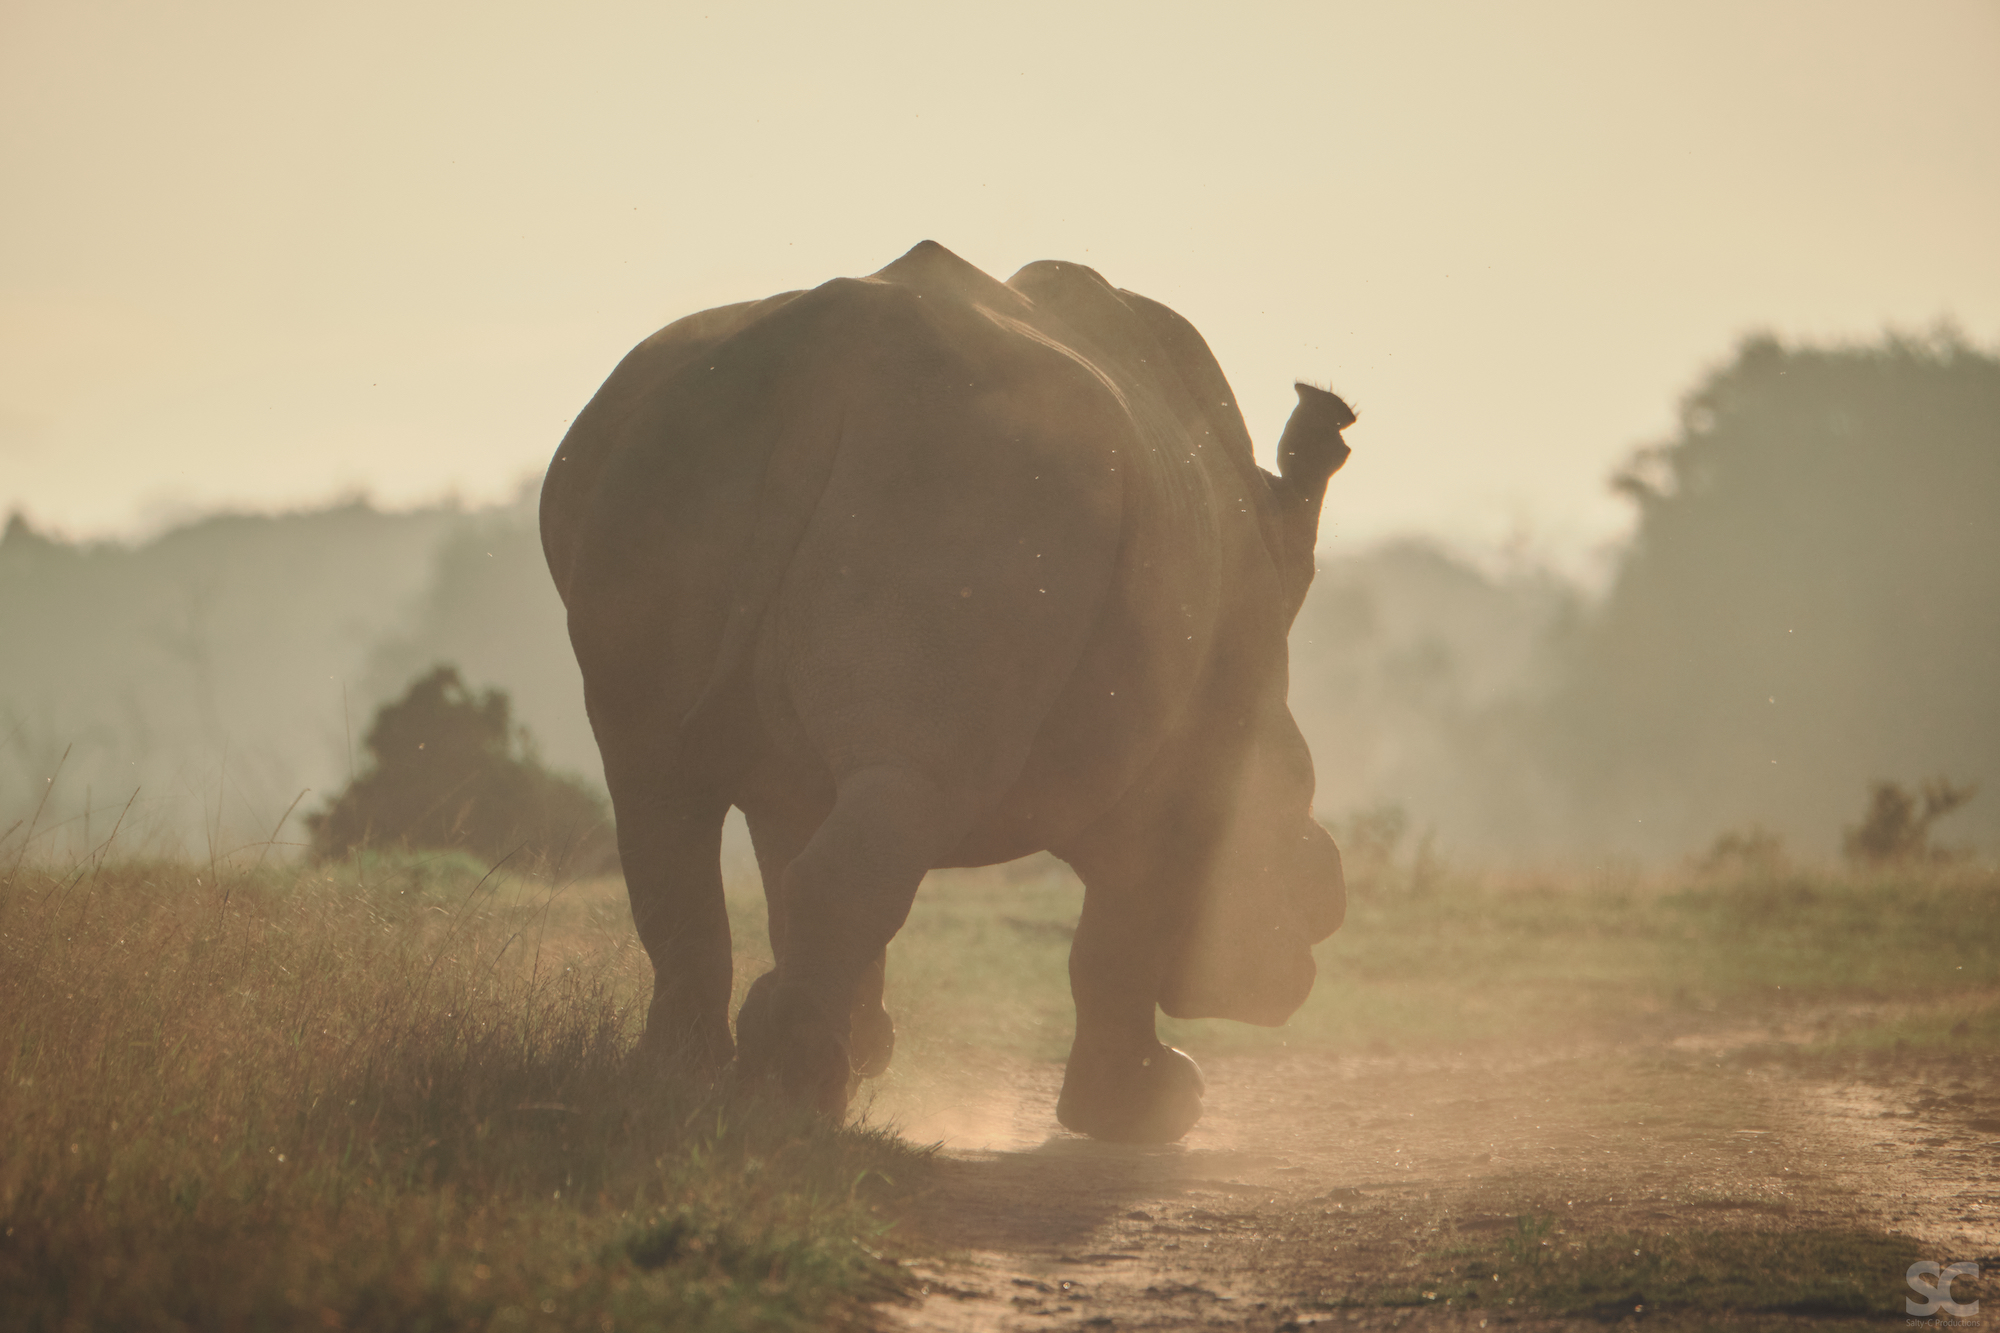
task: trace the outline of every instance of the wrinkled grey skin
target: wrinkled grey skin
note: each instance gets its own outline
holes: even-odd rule
[[[1307,589],[1323,489],[1345,457],[1346,404],[1307,385],[1280,445],[1281,477],[1260,471],[1229,387],[1200,335],[1173,312],[1073,264],[1035,263],[1003,285],[928,241],[876,275],[700,313],[669,326],[631,352],[576,420],[548,470],[540,510],[545,554],[564,601],[612,797],[633,915],[657,975],[642,1055],[696,1077],[732,1060],[838,1117],[854,1079],[887,1065],[894,1031],[882,1004],[884,952],[930,868],[994,864],[1046,849],[1074,865],[1088,888],[1069,963],[1078,1022],[1058,1115],[1071,1129],[1116,1141],[1174,1141],[1199,1118],[1202,1080],[1191,1060],[1157,1041],[1154,1011],[1279,1024],[1305,999],[1314,978],[1309,946],[1339,927],[1345,902],[1338,850],[1311,816],[1312,762],[1286,706],[1288,628]],[[765,884],[776,967],[753,985],[730,1037],[731,947],[719,868],[720,829],[732,804],[745,812]]]

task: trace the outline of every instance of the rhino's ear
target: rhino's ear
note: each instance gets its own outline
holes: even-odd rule
[[[1299,408],[1327,415],[1334,429],[1341,430],[1355,423],[1357,417],[1351,408],[1340,396],[1309,382],[1299,381],[1294,384],[1299,400]]]
[[[1294,386],[1300,400],[1288,421],[1277,448],[1280,476],[1297,494],[1316,505],[1323,496],[1328,479],[1345,463],[1350,451],[1341,438],[1341,431],[1355,422],[1355,414],[1343,399],[1329,391],[1301,381]]]

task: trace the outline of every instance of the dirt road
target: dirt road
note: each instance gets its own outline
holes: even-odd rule
[[[1052,1114],[1061,1070],[1050,1064],[984,1071],[983,1087],[1005,1079],[1005,1097],[882,1097],[872,1116],[901,1121],[911,1136],[946,1139],[938,1183],[907,1222],[953,1250],[953,1261],[919,1269],[923,1298],[893,1315],[908,1330],[1385,1327],[1416,1319],[1426,1326],[1477,1328],[1526,1316],[1505,1302],[1520,1274],[1468,1300],[1462,1268],[1495,1252],[1538,1263],[1533,1250],[1622,1234],[1760,1236],[1779,1246],[1851,1231],[1912,1237],[1916,1252],[1943,1262],[2000,1255],[2000,1079],[1990,1062],[1885,1062],[1836,1070],[1756,1057],[1728,1034],[1707,1034],[1636,1050],[1603,1046],[1434,1059],[1282,1053],[1209,1059],[1207,1115],[1182,1144],[1156,1149],[1099,1144],[1060,1132]],[[1908,1296],[1902,1259],[1850,1263],[1890,1270],[1855,1274],[1885,1301]],[[1797,1312],[1750,1322],[1802,1326],[1826,1319]],[[1591,1324],[1624,1311],[1599,1308]]]

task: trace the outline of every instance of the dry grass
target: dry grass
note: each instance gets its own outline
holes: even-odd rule
[[[312,871],[224,872],[172,863],[16,869],[0,881],[0,1301],[10,1328],[806,1328],[853,1322],[894,1288],[894,1268],[867,1248],[885,1229],[880,1202],[922,1168],[922,1157],[880,1134],[829,1130],[727,1087],[700,1096],[636,1080],[625,1064],[648,974],[617,897],[484,879],[459,860]]]

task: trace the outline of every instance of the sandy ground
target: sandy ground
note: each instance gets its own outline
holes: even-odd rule
[[[1809,1074],[1796,1061],[1753,1061],[1732,1033],[1704,1033],[1642,1048],[1570,1047],[1445,1058],[1358,1057],[1289,1052],[1207,1059],[1207,1115],[1182,1143],[1159,1149],[1100,1144],[1060,1131],[1053,1117],[1060,1067],[1026,1063],[982,1068],[977,1084],[1007,1093],[880,1096],[868,1114],[917,1138],[945,1140],[939,1180],[907,1222],[951,1248],[952,1260],[918,1269],[922,1298],[891,1316],[908,1330],[1139,1328],[1479,1327],[1512,1320],[1505,1312],[1339,1305],[1438,1267],[1421,1257],[1445,1244],[1501,1235],[1523,1212],[1547,1215],[1568,1232],[1860,1227],[1915,1236],[1944,1261],[2000,1255],[2000,1071],[1991,1064],[1904,1061]],[[1881,1275],[1891,1290],[1906,1293],[1901,1272]]]

